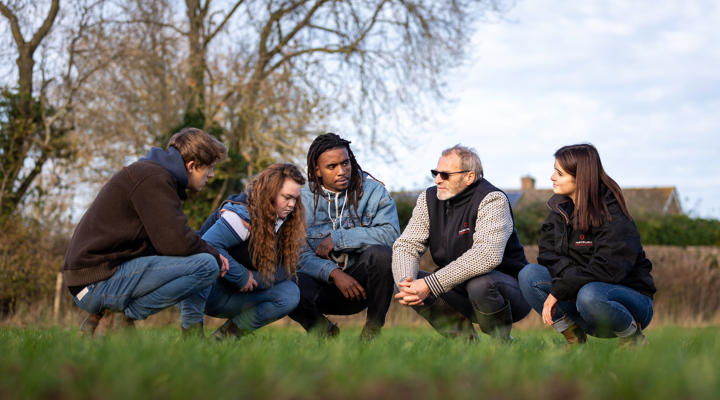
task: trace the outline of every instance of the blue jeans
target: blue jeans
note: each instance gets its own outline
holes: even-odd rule
[[[574,323],[581,327],[588,333],[598,337],[605,337],[626,336],[635,332],[633,322],[643,328],[647,327],[652,320],[653,312],[653,300],[649,297],[642,294],[626,286],[601,282],[592,282],[583,286],[579,291],[575,301],[558,301],[553,317],[553,327],[561,333]],[[536,264],[528,264],[519,274],[520,288],[525,298],[538,313],[542,313],[543,305],[551,290],[552,280],[550,273],[546,267]]]
[[[277,320],[285,316],[295,309],[300,299],[300,292],[298,286],[293,282],[289,280],[278,282],[269,288],[245,293],[239,292],[229,284],[218,278],[212,286],[192,296],[180,303],[182,326],[186,328],[203,321],[203,313],[215,317],[231,319],[238,328],[245,331],[254,330]]]
[[[75,303],[82,309],[90,313],[98,313],[105,309],[124,312],[127,317],[136,320],[141,320],[177,303],[183,299],[211,285],[218,275],[219,268],[215,257],[207,253],[201,253],[186,257],[154,256],[139,257],[121,264],[110,278],[89,285],[74,297]]]

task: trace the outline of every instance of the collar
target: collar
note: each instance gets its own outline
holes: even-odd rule
[[[479,185],[482,179],[481,180],[477,180],[460,192],[451,198],[446,200],[439,200],[445,203],[447,207],[455,207],[464,204],[469,201],[472,197],[474,193],[474,189]]]

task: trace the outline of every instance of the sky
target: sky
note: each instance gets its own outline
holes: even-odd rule
[[[564,145],[589,142],[597,147],[606,172],[623,187],[676,186],[685,212],[697,217],[720,219],[720,2],[713,0],[595,1],[519,0],[515,6],[501,15],[489,15],[479,23],[467,62],[452,72],[446,93],[450,101],[430,116],[435,121],[412,138],[413,145],[393,148],[398,162],[390,163],[361,149],[357,154],[360,164],[394,191],[419,189],[432,185],[429,170],[435,167],[441,150],[458,143],[473,147],[478,151],[488,180],[505,190],[519,188],[521,175],[534,176],[538,188],[550,188],[555,150]]]

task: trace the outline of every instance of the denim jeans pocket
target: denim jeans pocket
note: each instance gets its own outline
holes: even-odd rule
[[[98,313],[102,310],[103,302],[102,295],[96,293],[95,289],[97,284],[90,284],[81,290],[73,299],[77,306],[86,311],[90,313]]]

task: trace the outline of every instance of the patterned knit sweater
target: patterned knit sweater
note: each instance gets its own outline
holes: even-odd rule
[[[437,296],[450,290],[457,285],[474,277],[490,272],[501,263],[507,241],[514,229],[509,204],[506,196],[500,191],[489,193],[479,205],[472,247],[451,263],[424,278],[432,293]],[[393,246],[392,266],[393,274],[396,283],[408,277],[415,279],[418,273],[420,256],[427,250],[430,233],[429,229],[430,223],[426,200],[426,193],[424,190],[419,196],[408,225]]]

